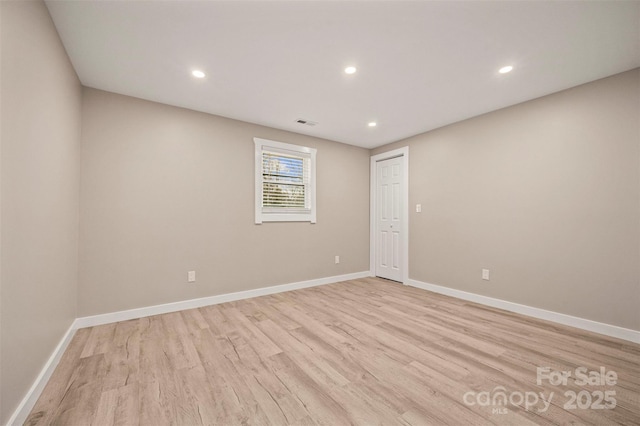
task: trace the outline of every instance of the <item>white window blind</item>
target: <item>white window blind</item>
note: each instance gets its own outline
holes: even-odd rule
[[[261,223],[267,221],[307,221],[315,223],[315,149],[278,142],[255,138],[256,148],[256,223]]]
[[[268,209],[276,211],[308,212],[310,208],[308,187],[310,182],[310,156],[299,153],[288,152],[272,149],[262,150],[263,209]]]

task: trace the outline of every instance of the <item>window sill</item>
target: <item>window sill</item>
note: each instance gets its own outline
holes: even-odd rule
[[[316,219],[315,215],[307,214],[273,214],[263,213],[256,216],[255,224],[261,224],[267,222],[305,222],[316,223]]]

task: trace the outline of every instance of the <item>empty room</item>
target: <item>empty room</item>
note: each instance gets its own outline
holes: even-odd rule
[[[640,424],[640,1],[429,1],[1,0],[0,13],[0,425],[144,425],[636,425]]]

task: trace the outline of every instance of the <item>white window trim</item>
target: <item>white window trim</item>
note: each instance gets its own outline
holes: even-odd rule
[[[255,224],[261,224],[264,222],[305,222],[316,223],[316,149],[302,146],[258,138],[254,138],[255,150]],[[263,211],[262,204],[263,193],[262,172],[262,154],[263,148],[267,149],[272,148],[279,150],[291,151],[293,153],[300,153],[309,155],[311,160],[310,171],[309,195],[311,208],[309,213],[272,213]]]

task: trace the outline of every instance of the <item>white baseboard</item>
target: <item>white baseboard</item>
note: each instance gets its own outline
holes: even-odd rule
[[[8,426],[22,425],[32,409],[54,371],[77,329],[132,319],[206,306],[322,285],[372,276],[370,271],[360,272],[299,282],[207,297],[92,316],[77,318],[64,335],[33,384],[7,423]],[[640,343],[640,332],[633,330],[520,304],[410,279],[406,283],[414,287],[502,309],[509,311],[590,331],[633,342]]]
[[[23,425],[49,380],[75,333],[76,329],[74,321],[69,328],[47,361],[31,387],[14,412],[8,421],[6,426],[14,426]]]
[[[640,343],[640,331],[634,330],[564,314],[520,304],[463,291],[446,287],[409,279],[407,284],[414,287],[457,298],[481,304],[532,317],[545,320],[617,338],[629,341],[636,343]]]
[[[139,318],[155,315],[228,302],[300,289],[362,278],[370,276],[369,270],[363,272],[353,273],[305,281],[267,287],[188,300],[110,313],[78,318],[74,324],[78,328],[82,328]]]
[[[356,279],[364,278],[371,275],[368,271],[292,283],[207,297],[122,311],[86,317],[77,318],[71,325],[54,351],[31,387],[9,420],[7,426],[22,425],[26,420],[59,362],[77,329],[160,314],[195,308],[266,295]]]

